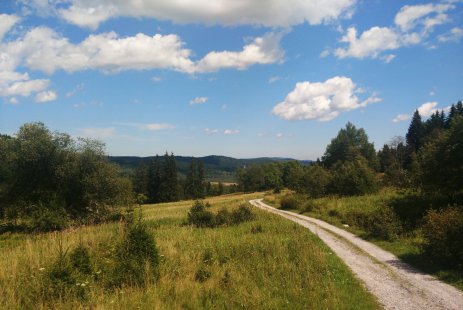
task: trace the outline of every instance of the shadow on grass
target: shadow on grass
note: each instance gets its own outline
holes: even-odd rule
[[[463,266],[452,268],[432,261],[428,256],[423,253],[407,253],[398,256],[402,261],[416,269],[418,273],[422,272],[428,274],[430,274],[445,282],[449,283],[461,290],[463,290]],[[401,268],[400,266],[397,267]]]

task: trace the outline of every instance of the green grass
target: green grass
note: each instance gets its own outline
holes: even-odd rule
[[[125,287],[114,290],[108,290],[95,284],[89,288],[87,300],[59,299],[48,301],[38,298],[34,292],[41,284],[41,274],[57,254],[59,243],[65,248],[70,248],[82,242],[94,251],[118,238],[121,231],[120,223],[83,227],[62,232],[36,235],[12,234],[0,237],[0,309],[26,309],[49,308],[66,309],[77,308],[116,309],[191,309],[206,308],[233,309],[237,308],[256,309],[370,309],[380,308],[373,296],[369,294],[338,257],[331,253],[330,249],[306,229],[282,218],[257,209],[253,209],[257,216],[256,220],[235,226],[210,229],[183,225],[192,202],[183,202],[143,206],[143,215],[150,230],[154,234],[161,258],[159,280],[143,288]],[[209,199],[214,213],[223,207],[235,208],[258,194],[230,195]]]
[[[359,215],[364,215],[373,213],[390,205],[392,201],[402,198],[403,194],[391,189],[384,189],[378,193],[369,195],[349,197],[325,197],[311,200],[314,206],[313,211],[301,213],[305,215],[320,219],[351,232],[373,243],[390,252],[416,268],[424,272],[435,276],[443,281],[463,290],[463,271],[458,269],[448,268],[435,264],[426,256],[422,253],[420,245],[424,242],[419,228],[404,230],[398,237],[391,240],[386,240],[371,236],[371,232],[356,224],[354,218]],[[289,192],[286,192],[278,195],[272,194],[266,194],[265,201],[274,206],[279,208],[279,199]],[[300,214],[301,210],[289,210]]]

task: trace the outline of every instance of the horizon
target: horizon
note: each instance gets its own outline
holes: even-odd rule
[[[176,154],[198,157],[216,155],[242,159],[262,158],[290,158],[300,160],[315,160],[323,155],[325,148],[347,122],[364,129],[377,150],[396,136],[405,136],[413,112],[418,109],[424,120],[437,110],[443,110],[462,99],[461,82],[463,75],[463,5],[461,1],[381,1],[333,0],[318,4],[271,0],[265,7],[254,1],[244,1],[237,7],[233,1],[207,2],[184,1],[182,7],[165,1],[130,3],[111,0],[28,1],[0,2],[0,132],[12,135],[26,122],[42,121],[50,130],[69,133],[73,137],[90,137],[104,141],[109,156],[153,156],[169,150]]]

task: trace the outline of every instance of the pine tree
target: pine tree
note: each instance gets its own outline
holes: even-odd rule
[[[138,194],[142,194],[147,195],[148,193],[148,170],[146,166],[145,165],[143,160],[141,160],[135,172],[134,179],[134,191]]]
[[[416,152],[421,148],[423,139],[424,129],[423,123],[420,115],[418,110],[416,110],[413,115],[413,117],[407,133],[406,135],[406,139],[407,145],[409,148],[410,152]]]
[[[158,155],[151,160],[148,170],[147,183],[147,189],[148,197],[150,202],[156,203],[161,201],[161,188],[162,178],[160,162]]]
[[[194,158],[192,158],[189,171],[186,178],[185,187],[185,192],[188,198],[198,199],[200,198],[204,198],[205,185],[204,178],[204,170],[202,162]]]
[[[177,173],[178,175],[175,157],[172,152],[170,156],[167,152],[164,156],[164,160],[162,170],[162,176],[160,190],[160,200],[163,202],[167,202],[178,201],[179,197],[179,193],[178,182]]]

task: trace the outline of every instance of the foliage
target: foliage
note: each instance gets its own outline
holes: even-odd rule
[[[314,165],[306,168],[303,176],[302,177],[302,182],[303,186],[301,192],[307,194],[311,197],[316,198],[322,197],[327,194],[329,185],[331,181],[331,175],[329,171],[320,165]]]
[[[329,192],[335,194],[345,196],[360,195],[377,192],[378,188],[377,179],[374,171],[369,167],[367,163],[361,156],[348,162],[338,162],[332,167],[331,172],[332,176],[329,186]]]
[[[295,210],[299,209],[301,202],[295,195],[289,194],[284,195],[286,196],[281,197],[280,202],[280,209],[287,210]]]
[[[15,137],[1,137],[0,168],[2,175],[0,179],[0,214],[10,220],[29,219],[32,225],[36,225],[35,229],[45,231],[60,229],[66,226],[67,219],[90,222],[98,222],[105,219],[111,212],[114,207],[131,203],[132,194],[129,181],[120,177],[118,169],[107,161],[104,152],[104,145],[97,141],[89,139],[73,139],[67,134],[52,132],[42,123],[29,123],[22,126]]]
[[[187,219],[187,223],[193,225],[197,227],[207,227],[212,228],[220,226],[224,226],[237,225],[243,222],[255,220],[255,216],[247,205],[241,205],[237,208],[233,209],[230,213],[227,208],[222,208],[215,214],[210,211],[206,210],[207,206],[211,206],[208,203],[204,204],[203,201],[195,201],[195,202],[188,213]]]
[[[433,210],[429,211],[425,217],[423,229],[423,234],[426,242],[423,245],[423,250],[431,257],[438,262],[443,263],[449,266],[456,266],[463,267],[463,211],[462,207],[450,207],[439,211]]]
[[[205,194],[204,166],[203,166],[202,162],[194,158],[192,158],[189,171],[186,177],[185,184],[185,197],[192,199],[197,199],[204,198]],[[222,186],[221,190],[219,185],[219,190],[224,191]]]
[[[148,282],[155,280],[158,275],[159,255],[153,235],[149,231],[145,223],[142,221],[140,212],[140,217],[135,222],[132,218],[127,222],[127,226],[122,239],[116,247],[115,254],[115,266],[113,272],[113,276],[110,284],[114,286],[130,285],[143,286]]]
[[[333,167],[336,163],[353,161],[360,156],[365,158],[369,167],[376,170],[378,166],[378,162],[373,143],[368,142],[368,137],[364,129],[357,129],[352,123],[348,122],[345,128],[340,130],[337,136],[331,140],[330,144],[326,148],[326,150],[322,158],[323,165],[329,168]]]

